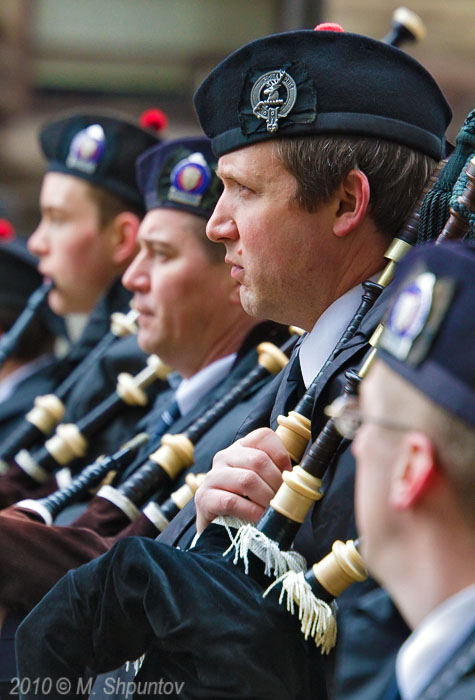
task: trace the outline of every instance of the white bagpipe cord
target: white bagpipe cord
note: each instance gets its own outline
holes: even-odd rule
[[[266,590],[262,596],[266,597],[277,584],[282,586],[279,599],[281,605],[285,595],[287,611],[294,615],[296,603],[299,610],[299,619],[301,623],[301,631],[307,640],[309,636],[314,639],[316,646],[321,647],[321,654],[328,654],[335,645],[337,634],[336,611],[336,603],[328,604],[324,601],[316,597],[302,572],[288,571],[273,582]]]
[[[307,563],[304,557],[295,551],[281,551],[277,543],[258,530],[255,526],[243,520],[226,516],[219,516],[213,520],[213,523],[225,527],[231,541],[229,548],[224,552],[223,556],[234,550],[235,554],[233,562],[236,565],[240,558],[243,562],[245,573],[248,574],[249,566],[249,551],[263,562],[265,566],[264,573],[268,576],[273,575],[279,577],[289,571],[298,572],[304,572],[307,568]],[[237,533],[234,536],[230,528],[237,529]]]

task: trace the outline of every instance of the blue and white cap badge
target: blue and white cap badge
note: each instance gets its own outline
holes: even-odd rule
[[[430,272],[424,272],[408,283],[399,293],[389,313],[385,327],[380,342],[380,347],[401,361],[406,360],[414,342],[424,327],[431,311],[436,276]]]
[[[170,179],[171,185],[167,195],[169,200],[193,206],[199,206],[203,195],[210,185],[212,178],[212,173],[202,153],[196,152],[181,160],[175,165],[170,175]]]
[[[69,152],[66,162],[67,168],[74,168],[88,174],[94,173],[105,152],[106,142],[105,134],[101,125],[97,124],[93,124],[77,133],[71,141]]]

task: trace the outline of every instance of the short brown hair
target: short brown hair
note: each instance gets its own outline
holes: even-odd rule
[[[126,211],[134,213],[141,220],[144,215],[144,210],[138,208],[137,206],[106,190],[101,187],[85,182],[90,196],[92,200],[96,205],[98,210],[99,224],[99,229],[104,229],[121,213]]]
[[[389,238],[394,237],[415,205],[418,197],[436,164],[432,158],[395,143],[366,137],[326,136],[316,135],[275,140],[275,153],[284,168],[294,176],[297,182],[295,200],[302,209],[312,212],[328,200],[351,169],[359,169],[367,176],[370,187],[370,198],[369,213],[378,230]]]

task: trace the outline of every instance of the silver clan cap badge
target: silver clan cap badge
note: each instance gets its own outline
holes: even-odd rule
[[[265,120],[267,131],[274,132],[278,130],[278,120],[288,115],[292,109],[296,101],[297,95],[297,88],[294,80],[285,70],[281,69],[268,72],[259,77],[254,84],[251,91],[250,99],[253,112],[256,117]],[[286,92],[285,100],[282,94],[283,90]]]

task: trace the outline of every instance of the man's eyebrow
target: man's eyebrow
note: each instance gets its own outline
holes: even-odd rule
[[[42,205],[40,203],[40,208],[43,213],[60,212],[65,212],[66,208],[61,206],[52,204]]]
[[[216,170],[216,174],[221,180],[225,179],[232,180],[236,180],[235,176],[230,172],[226,170],[226,167],[222,168],[224,167],[219,168],[219,165]]]
[[[159,246],[163,248],[171,248],[173,247],[168,241],[164,240],[160,237],[160,232],[152,230],[138,235],[139,242],[149,245],[154,246]]]

